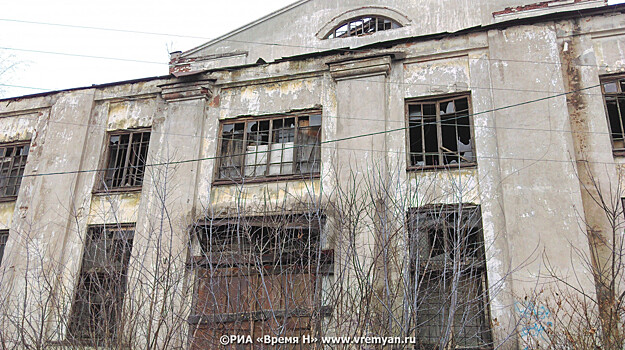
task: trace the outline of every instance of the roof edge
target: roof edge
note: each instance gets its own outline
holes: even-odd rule
[[[136,83],[156,80],[163,79],[170,79],[175,77],[170,74],[169,75],[155,76],[125,80],[106,83],[96,84],[89,86],[77,87],[58,90],[53,90],[47,91],[31,94],[15,96],[12,97],[0,98],[0,102],[1,102],[19,99],[32,98],[40,97],[63,92],[77,91],[82,90],[102,88],[119,85],[126,84],[131,84]]]

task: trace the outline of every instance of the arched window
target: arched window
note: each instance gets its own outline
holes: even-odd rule
[[[401,24],[389,18],[380,16],[360,16],[348,20],[341,23],[326,36],[326,39],[331,38],[340,38],[356,36],[361,36],[371,34],[375,32],[399,28],[403,26]]]

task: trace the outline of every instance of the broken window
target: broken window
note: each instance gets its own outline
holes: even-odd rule
[[[322,218],[312,215],[289,215],[283,216],[213,220],[203,224],[198,228],[199,251],[194,260],[196,272],[196,296],[190,321],[191,325],[192,348],[212,348],[218,345],[220,335],[250,335],[254,338],[265,335],[288,337],[311,334],[315,324],[327,311],[321,300],[321,276],[329,274],[332,264],[331,252],[320,250],[319,239]]]
[[[112,133],[109,136],[108,154],[107,158],[106,167],[103,178],[103,190],[136,188],[142,186],[150,136],[150,131],[124,131]]]
[[[222,124],[221,137],[221,145],[218,172],[218,179],[231,180],[245,178],[260,178],[284,175],[295,175],[314,174],[320,172],[320,145],[321,115],[317,113],[260,119],[256,118],[242,121],[226,122]]]
[[[485,260],[480,209],[478,205],[453,205],[434,206],[412,210],[410,214],[411,279],[414,286],[415,313],[414,317],[415,331],[419,344],[426,349],[444,348],[482,349],[492,346],[488,305]]]
[[[469,100],[467,96],[442,99],[432,99],[407,103],[408,125],[409,161],[411,167],[445,167],[472,164],[476,162],[473,147]]]
[[[116,325],[121,314],[122,305],[126,287],[126,275],[132,247],[134,232],[134,226],[94,226],[89,228],[86,239],[80,275],[75,295],[68,331],[68,338],[82,340],[102,345],[108,343],[113,340],[116,334]]]
[[[371,34],[375,32],[388,30],[403,27],[397,22],[388,18],[380,16],[368,16],[356,17],[341,23],[326,36],[326,39],[350,37],[353,36],[361,36]]]
[[[0,197],[14,197],[18,195],[19,189],[23,175],[29,151],[30,143],[28,142],[0,146]]]
[[[1,263],[3,258],[6,245],[9,235],[9,230],[0,230],[0,263]]]
[[[625,108],[625,77],[611,78],[602,80],[602,88],[605,100],[609,126],[613,149],[619,151],[625,151],[625,130],[624,126]]]

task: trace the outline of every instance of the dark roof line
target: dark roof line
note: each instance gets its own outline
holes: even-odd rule
[[[155,76],[140,78],[126,80],[99,84],[94,84],[90,86],[86,86],[80,87],[63,89],[59,90],[54,90],[31,94],[11,97],[5,98],[0,98],[0,102],[4,101],[15,100],[40,97],[63,92],[75,91],[91,89],[98,88],[104,88],[117,85],[130,84],[149,81],[163,79],[170,79],[174,77],[173,75],[165,75],[161,76]]]

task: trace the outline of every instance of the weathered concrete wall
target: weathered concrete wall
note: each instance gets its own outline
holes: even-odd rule
[[[19,301],[27,273],[61,272],[61,278],[52,290],[36,290],[39,298],[61,289],[70,292],[65,304],[69,305],[80,268],[87,226],[96,224],[137,223],[130,274],[128,300],[153,300],[157,303],[170,303],[186,314],[191,304],[187,291],[193,291],[185,269],[193,223],[208,216],[252,215],[323,207],[342,193],[363,198],[357,203],[369,208],[358,228],[360,256],[366,262],[377,250],[381,233],[393,230],[376,218],[394,218],[397,227],[404,222],[406,210],[428,204],[474,203],[481,207],[486,249],[490,304],[495,340],[514,350],[520,343],[512,335],[521,317],[513,305],[552,281],[543,276],[548,265],[592,294],[594,287],[592,270],[578,254],[589,255],[589,241],[583,228],[588,222],[605,231],[605,224],[583,188],[590,180],[579,177],[583,162],[603,164],[590,172],[604,189],[620,180],[614,162],[624,164],[625,160],[612,156],[602,96],[597,88],[568,98],[559,93],[597,85],[601,75],[625,71],[625,16],[608,14],[575,22],[565,21],[511,27],[414,43],[398,43],[390,48],[322,56],[207,73],[179,79],[164,79],[65,92],[0,102],[0,141],[33,140],[25,175],[99,169],[107,144],[107,131],[145,127],[152,130],[145,181],[141,192],[92,194],[100,182],[97,171],[24,178],[17,201],[0,203],[0,227],[12,228],[2,264],[4,295]],[[310,109],[322,110],[322,166],[319,178],[247,184],[214,184],[220,121],[240,117],[263,117]],[[446,95],[452,93],[470,94],[477,166],[453,170],[407,171],[405,100]],[[342,41],[340,45],[359,45],[400,36],[458,29],[487,22],[485,15],[495,4],[475,5],[468,2],[443,4],[443,12],[426,11],[433,2],[395,4],[407,13],[412,25],[402,30]],[[282,31],[269,31],[265,28],[303,28],[280,41],[318,46],[318,41],[299,36],[355,6],[356,0],[331,5],[310,1],[232,38],[275,41]],[[164,262],[178,278],[168,282],[177,292],[169,295],[152,280],[145,282],[146,274],[158,280]],[[255,62],[255,57],[282,57],[300,49],[255,48],[245,62]],[[244,47],[218,44],[197,54],[222,53]],[[34,298],[26,306],[35,321],[43,318]],[[324,239],[337,250],[336,232],[326,228]],[[390,195],[396,203],[378,202],[371,193]],[[54,330],[62,315],[44,320]],[[176,344],[185,344],[187,333],[176,334]],[[37,251],[37,263],[22,257]],[[53,340],[62,340],[62,332],[50,335]],[[298,19],[306,13],[316,13],[305,21]]]
[[[448,0],[392,1],[369,1],[365,6],[360,0],[349,0],[339,2],[317,1],[300,1],[258,21],[252,23],[201,46],[183,53],[178,70],[196,70],[254,63],[260,58],[268,62],[284,57],[339,48],[351,48],[360,47],[382,41],[435,34],[450,33],[491,23],[559,12],[606,6],[605,0],[564,1],[558,0],[543,2],[529,0],[521,1],[484,1],[480,2]],[[392,18],[404,26],[398,29],[378,32],[371,35],[358,37],[322,40],[329,30],[343,21],[360,15],[373,14]],[[497,18],[494,13],[501,13]]]

